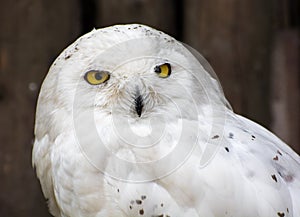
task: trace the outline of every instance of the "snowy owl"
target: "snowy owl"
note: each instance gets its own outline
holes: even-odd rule
[[[259,125],[234,113],[227,102],[215,75],[196,52],[164,33],[143,25],[132,24],[114,26],[92,31],[81,37],[60,54],[51,67],[41,88],[36,112],[35,139],[33,150],[33,162],[51,213],[57,217],[232,217],[300,217],[300,158],[295,152],[273,134]]]

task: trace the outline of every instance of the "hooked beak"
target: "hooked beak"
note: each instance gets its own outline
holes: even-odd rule
[[[139,90],[137,89],[134,100],[135,108],[136,111],[139,117],[141,117],[141,114],[143,110],[143,99],[142,95],[141,95]]]

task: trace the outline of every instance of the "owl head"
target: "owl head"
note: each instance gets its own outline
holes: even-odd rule
[[[113,26],[93,31],[81,37],[63,51],[52,65],[42,86],[38,102],[36,118],[36,137],[40,138],[47,134],[54,139],[63,132],[77,130],[76,134],[80,134],[83,139],[82,143],[89,144],[100,139],[112,146],[120,147],[120,140],[127,144],[150,145],[155,144],[163,137],[163,133],[168,123],[181,123],[181,119],[194,121],[198,127],[198,120],[210,120],[209,117],[218,117],[217,113],[224,110],[227,104],[221,89],[216,78],[207,67],[203,67],[206,61],[192,49],[164,33],[144,25],[133,24]],[[111,118],[119,134],[117,139],[112,135],[111,126]],[[180,128],[174,127],[174,131],[184,129],[194,133],[198,131],[182,125]],[[173,133],[182,136],[182,132],[177,133]],[[94,136],[85,136],[92,134],[94,131]],[[171,140],[175,139],[171,134]],[[196,134],[190,137],[196,138]]]
[[[39,104],[51,108],[53,115],[58,107],[70,114],[73,109],[77,98],[80,109],[98,109],[110,115],[114,111],[121,112],[124,116],[136,119],[142,119],[158,113],[172,113],[176,106],[184,105],[185,108],[180,110],[180,115],[185,116],[191,114],[190,108],[211,105],[224,105],[226,101],[215,77],[204,69],[199,58],[192,50],[168,35],[147,26],[135,24],[129,25],[119,25],[92,31],[78,39],[66,49],[62,53],[52,65],[42,87]]]

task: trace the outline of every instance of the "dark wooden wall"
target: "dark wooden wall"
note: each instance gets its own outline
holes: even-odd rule
[[[0,48],[0,138],[0,212],[1,217],[49,216],[47,208],[33,170],[31,166],[31,151],[32,147],[34,118],[35,106],[39,88],[49,66],[54,59],[64,47],[75,39],[80,34],[80,17],[79,4],[72,0],[37,1],[29,0],[24,0],[20,1],[5,1],[0,3],[0,37],[1,41]]]
[[[300,152],[300,122],[299,109],[300,105],[299,50],[300,7],[298,0],[242,0],[140,0],[57,0],[47,1],[23,0],[21,1],[1,1],[0,6],[0,106],[0,213],[1,217],[49,216],[39,185],[31,165],[31,153],[33,136],[34,112],[39,87],[51,63],[61,51],[80,35],[96,27],[101,27],[118,23],[144,23],[160,29],[195,48],[206,57],[220,78],[226,95],[235,111],[256,121],[273,130]]]

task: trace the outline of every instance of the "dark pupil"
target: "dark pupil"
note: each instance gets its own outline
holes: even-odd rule
[[[97,72],[95,75],[95,79],[97,80],[101,80],[102,78],[102,76],[100,72]]]
[[[156,66],[154,69],[154,72],[157,73],[161,73],[161,69],[160,66]]]

